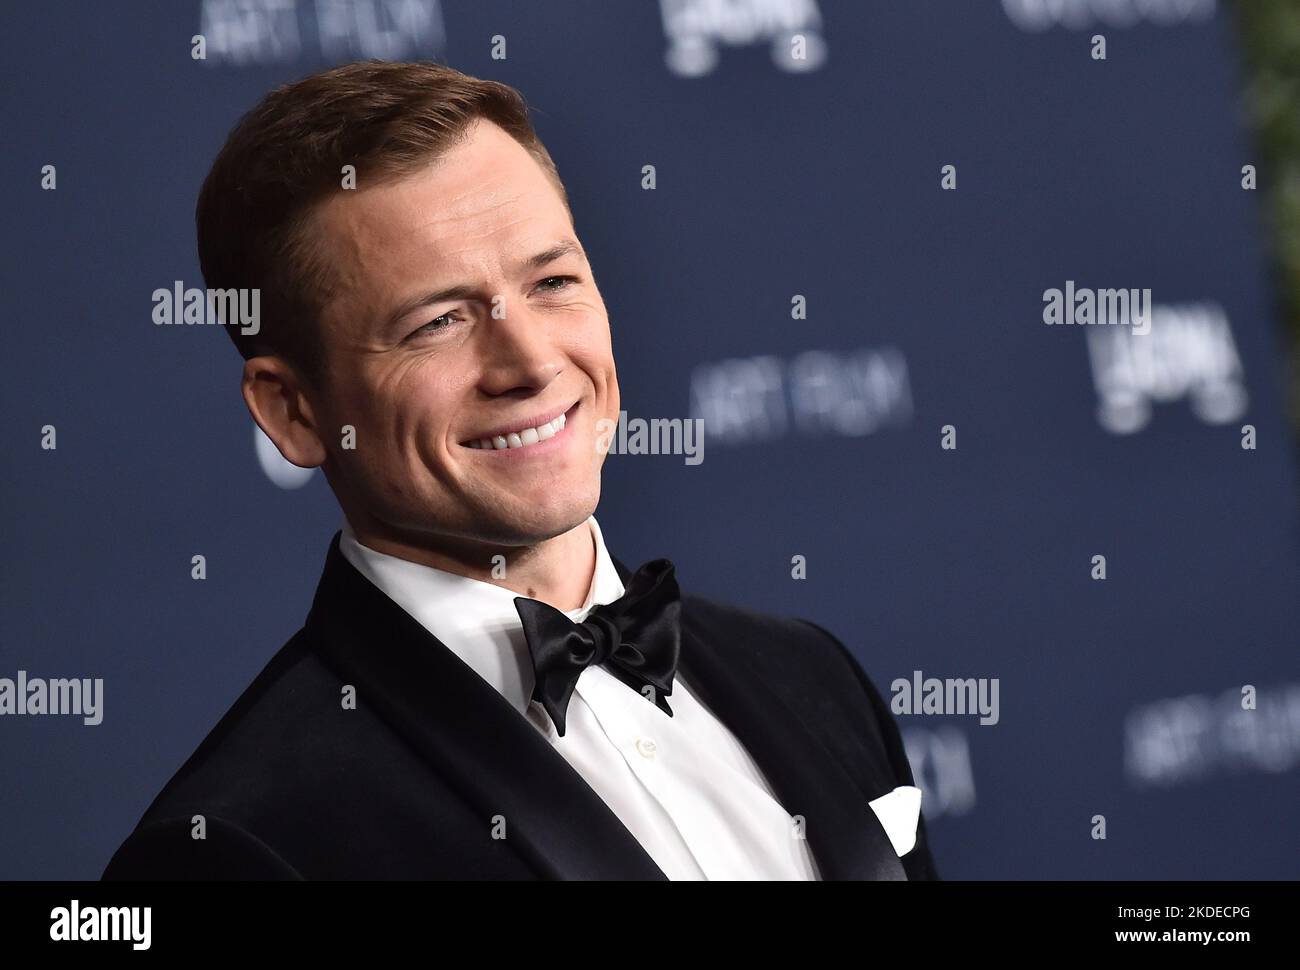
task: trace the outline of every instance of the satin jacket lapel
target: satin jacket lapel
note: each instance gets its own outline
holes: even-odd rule
[[[546,879],[663,880],[667,878],[608,806],[567,762],[507,700],[359,572],[343,557],[335,534],[306,627],[324,660],[348,683],[356,685],[358,703],[369,707],[426,757],[447,782],[482,813],[484,840],[489,839],[493,815],[506,819],[507,842]]]
[[[688,615],[683,611],[682,641],[678,667],[693,690],[743,744],[757,762],[788,814],[804,816],[806,834],[822,880],[907,880],[906,873],[866,795],[792,710],[760,679],[738,665],[725,665],[692,628]],[[613,555],[611,559],[626,585],[632,573]]]

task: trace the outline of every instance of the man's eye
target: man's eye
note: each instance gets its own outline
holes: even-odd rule
[[[417,328],[408,336],[408,339],[443,329],[451,324],[455,318],[454,313],[449,313],[440,316]]]
[[[555,292],[577,282],[577,278],[572,276],[554,276],[545,279],[539,282],[538,286],[543,288],[550,292]],[[560,285],[552,286],[547,286],[552,283],[557,283]]]

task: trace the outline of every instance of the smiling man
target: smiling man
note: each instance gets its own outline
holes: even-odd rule
[[[290,463],[322,468],[344,514],[304,627],[281,649],[165,787],[110,863],[104,878],[701,879],[935,879],[916,787],[888,707],[841,643],[814,623],[763,615],[684,594],[667,558],[630,570],[609,552],[594,515],[600,496],[603,422],[617,422],[620,400],[607,313],[557,172],[515,90],[437,65],[370,62],[339,67],[272,92],[231,133],[203,187],[197,210],[200,261],[209,288],[259,288],[263,319],[256,335],[228,328],[244,358],[243,397],[256,422]]]

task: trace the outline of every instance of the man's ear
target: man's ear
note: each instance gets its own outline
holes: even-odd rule
[[[242,391],[247,407],[258,425],[287,461],[298,467],[313,468],[323,464],[327,456],[303,382],[295,369],[279,356],[259,356],[246,360],[243,368]]]

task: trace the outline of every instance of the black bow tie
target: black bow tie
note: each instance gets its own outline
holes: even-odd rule
[[[628,686],[650,699],[669,716],[673,714],[667,703],[680,652],[680,593],[671,561],[661,558],[642,565],[631,578],[623,596],[611,603],[593,608],[582,623],[577,623],[550,605],[524,596],[513,599],[523,625],[536,676],[533,698],[543,705],[562,737],[565,732],[565,711],[579,676],[589,665],[604,664],[609,672]]]

